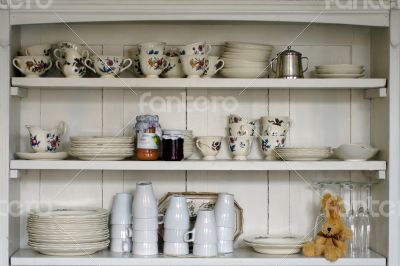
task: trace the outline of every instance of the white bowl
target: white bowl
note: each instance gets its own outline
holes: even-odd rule
[[[343,144],[334,150],[335,155],[340,159],[347,161],[365,161],[375,156],[379,150],[367,144]]]

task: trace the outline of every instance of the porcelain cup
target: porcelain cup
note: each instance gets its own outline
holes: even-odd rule
[[[51,56],[51,44],[37,44],[39,45],[34,45],[23,48],[20,50],[20,54],[23,56]]]
[[[158,217],[154,217],[156,218],[133,218],[132,221],[132,226],[133,230],[157,230],[159,226],[160,222]]]
[[[88,58],[84,60],[85,66],[94,72],[98,74],[102,78],[113,78],[130,67],[132,64],[132,60],[128,58],[124,58],[119,56],[95,56],[90,59]]]
[[[182,46],[179,49],[181,55],[208,55],[211,51],[212,47],[210,46],[212,45],[206,44],[206,42],[198,42],[194,43]]]
[[[193,247],[193,255],[197,257],[214,257],[218,255],[218,249],[217,244],[194,244]]]
[[[164,218],[164,228],[169,229],[173,229],[188,230],[190,225],[189,212],[187,204],[187,200],[185,196],[181,195],[173,195],[170,199]],[[171,240],[167,242],[172,242]]]
[[[183,71],[182,63],[180,58],[175,56],[176,57],[170,57],[168,56],[166,57],[167,65],[163,72],[162,71],[162,76],[166,78],[183,78],[186,76],[184,72]]]
[[[18,56],[14,58],[12,62],[15,68],[16,68],[23,74],[27,77],[30,78],[35,78],[41,76],[47,72],[52,66],[52,62],[50,57],[48,56]]]
[[[255,132],[255,126],[247,123],[232,123],[228,125],[228,135],[231,136],[254,136]]]
[[[273,137],[282,136],[286,136],[287,133],[289,128],[289,124],[284,125],[286,126],[271,125],[267,125],[269,126],[262,132],[262,135],[272,136]]]
[[[86,68],[83,61],[83,58],[76,58],[71,61],[67,60],[57,60],[55,64],[56,66],[65,77],[70,78],[79,78],[83,77],[86,73]]]
[[[217,227],[217,237],[218,241],[233,241],[234,239],[235,228],[233,227]]]
[[[141,54],[139,55],[140,67],[141,69],[146,78],[158,78],[160,74],[164,71],[167,66],[166,56],[161,54],[154,54],[150,55],[146,54]]]
[[[132,240],[129,238],[111,238],[110,246],[110,250],[111,252],[120,253],[125,253],[131,252],[132,248]]]
[[[254,137],[236,137],[230,136],[228,139],[228,144],[234,160],[246,160],[251,151],[253,140]]]
[[[224,67],[224,60],[221,59],[217,56],[207,56],[209,63],[207,67],[203,76],[205,78],[209,78],[213,76]]]
[[[218,241],[217,246],[218,253],[222,254],[226,254],[233,253],[233,241]]]
[[[157,255],[158,253],[158,244],[157,242],[145,243],[139,243],[133,242],[132,251],[133,254],[135,255],[146,256]]]
[[[186,229],[164,229],[163,236],[163,240],[167,242],[174,243],[183,243],[184,241],[184,234],[188,232],[188,230]]]
[[[131,224],[111,224],[110,230],[110,234],[111,238],[131,238],[132,236],[133,231],[132,230]]]
[[[157,200],[154,194],[153,190],[152,183],[148,181],[141,181],[136,183],[136,189],[133,201],[133,207],[132,214],[134,218],[154,218],[158,219],[158,213]]]
[[[140,67],[139,52],[138,47],[133,47],[127,51],[128,57],[133,60],[132,61],[131,69],[133,73],[136,77],[143,77],[144,74],[143,73]]]
[[[131,194],[129,193],[117,193],[114,197],[114,199],[111,212],[111,219],[110,223],[113,224],[131,224],[132,220],[132,202],[133,198]]]
[[[57,128],[52,129],[48,130],[36,126],[26,125],[30,135],[30,140],[31,146],[34,152],[56,152],[61,142],[62,137],[66,132],[67,128],[65,122],[61,121]]]
[[[138,44],[139,54],[156,55],[163,55],[165,50],[166,43],[164,42],[146,42]]]
[[[198,212],[195,224],[193,230],[188,232],[184,234],[184,242],[193,242],[194,244],[207,245],[217,245],[217,229],[214,210],[210,209],[200,209]],[[190,235],[192,236],[190,239]]]
[[[251,126],[255,126],[257,121],[256,120],[252,120],[245,118],[245,117],[234,114],[230,114],[228,118],[228,123],[231,124],[239,123],[242,124],[250,124]]]
[[[275,160],[279,159],[279,158],[274,149],[277,147],[284,147],[285,145],[286,137],[284,136],[262,136],[260,137],[261,143],[261,148],[266,160]]]
[[[287,116],[264,116],[260,118],[261,135],[268,135],[267,132],[269,126],[270,126],[284,127],[287,131],[292,124],[289,117]]]
[[[89,52],[86,50],[83,51],[83,54],[80,53],[77,49],[71,48],[56,48],[53,53],[55,58],[62,64],[65,62],[63,61],[73,62],[77,59],[80,59],[83,63],[83,59],[89,57]]]
[[[203,136],[201,137],[197,137],[195,144],[201,153],[203,157],[203,160],[216,160],[216,157],[220,150],[222,142],[223,137],[221,136]]]
[[[170,256],[183,256],[189,254],[189,247],[188,243],[176,243],[164,242],[164,246],[163,251],[164,254]],[[164,240],[165,242],[165,239]]]
[[[226,193],[219,193],[217,199],[217,201],[215,207],[215,211],[216,221],[217,227],[226,227],[233,228],[235,227],[236,219],[236,215],[234,207],[234,197],[232,194]]]
[[[205,71],[208,66],[209,62],[206,55],[200,55],[181,55],[180,57],[182,64],[183,71],[187,76],[187,78],[199,78],[203,75]]]
[[[157,242],[158,240],[158,230],[147,231],[145,230],[133,230],[132,234],[132,238],[133,242],[138,243],[150,243]]]
[[[84,47],[73,42],[67,41],[61,41],[56,44],[55,49],[71,48],[74,49],[85,58],[89,57],[90,56],[90,52],[85,48]]]

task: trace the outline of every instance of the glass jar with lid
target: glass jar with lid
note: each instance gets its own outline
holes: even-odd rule
[[[165,130],[163,131],[162,142],[162,159],[166,161],[178,161],[183,160],[184,156],[184,135],[182,130]]]
[[[160,150],[160,138],[162,133],[161,127],[159,123],[159,119],[157,115],[141,115],[136,117],[137,123],[135,124],[136,138],[136,159],[141,160],[156,160],[159,158]]]

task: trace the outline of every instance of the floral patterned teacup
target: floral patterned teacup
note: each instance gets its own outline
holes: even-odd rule
[[[278,156],[274,149],[277,147],[284,147],[285,145],[286,137],[284,136],[262,136],[260,137],[261,143],[260,141],[262,152],[264,153],[266,161],[267,160],[276,160],[280,158]]]
[[[224,61],[217,56],[208,56],[209,64],[205,71],[204,75],[202,76],[205,78],[209,78],[213,76],[224,67]]]
[[[228,140],[228,144],[234,160],[246,160],[248,155],[250,154],[254,137],[250,136],[244,136],[238,137],[230,136]]]
[[[286,131],[287,131],[292,124],[293,124],[289,117],[285,116],[277,117],[279,116],[264,116],[260,118],[261,135],[268,135],[268,127],[271,126],[275,126],[284,127]]]
[[[131,69],[133,73],[136,77],[143,77],[144,75],[141,69],[140,65],[139,54],[139,50],[137,46],[135,46],[127,51],[128,57],[132,59],[132,64]]]
[[[179,48],[181,56],[182,55],[208,55],[210,52],[212,48],[211,45],[207,44],[204,42],[196,42],[198,43],[187,44],[189,45],[182,46]]]
[[[120,56],[109,56],[106,55],[102,56],[95,56],[91,59],[85,59],[84,63],[86,67],[93,71],[93,72],[98,74],[102,78],[112,78],[119,75],[122,72],[129,68],[132,64],[132,60],[128,58],[124,58]]]
[[[262,133],[262,135],[272,136],[273,137],[282,136],[286,136],[287,133],[289,128],[289,124],[287,124],[283,126],[273,125],[269,125]]]
[[[255,126],[250,124],[244,123],[232,123],[234,124],[229,124],[228,128],[228,132],[229,136],[235,136],[233,137],[240,136],[254,136],[255,130]]]
[[[188,78],[199,78],[203,75],[205,71],[208,66],[209,62],[206,55],[181,55],[180,58],[181,60],[184,73],[186,74]]]
[[[220,150],[222,142],[223,137],[221,136],[203,136],[201,137],[197,137],[195,144],[198,149],[201,153],[203,157],[203,160],[216,160],[216,157]]]
[[[159,55],[161,54],[155,55],[141,54],[139,55],[140,65],[141,69],[146,78],[158,78],[159,76],[164,70],[167,66],[166,56],[164,55]]]
[[[39,45],[35,45],[23,48],[20,50],[20,54],[23,56],[50,56],[51,54],[51,44],[37,44]]]
[[[183,71],[181,60],[179,57],[173,57],[167,56],[166,58],[167,62],[167,66],[164,70],[162,74],[163,77],[170,78],[182,78],[186,76],[184,72]]]
[[[89,57],[89,52],[86,50],[84,50],[82,54],[77,50],[73,48],[62,48],[60,49],[55,49],[53,53],[54,57],[62,64],[66,61],[73,62],[75,58],[84,58],[84,59]]]
[[[38,77],[42,75],[52,67],[52,62],[50,57],[48,56],[19,56],[15,58],[14,58],[12,62],[15,68],[16,68],[27,77]]]
[[[83,59],[82,57],[78,58],[74,58],[72,61],[66,60],[62,61],[61,63],[58,59],[56,62],[56,67],[62,72],[65,77],[70,78],[79,78],[83,77],[86,73],[86,68],[84,64]]]
[[[144,42],[146,43],[142,43],[138,44],[139,54],[158,55],[163,55],[165,49],[166,43],[162,42]]]
[[[230,114],[228,118],[228,122],[229,124],[242,123],[248,124],[254,126],[255,126],[257,121],[255,120],[250,120],[246,118],[243,116],[238,115],[234,114]]]
[[[65,122],[61,121],[56,129],[46,130],[39,128],[41,127],[27,125],[26,128],[28,129],[30,136],[30,142],[32,149],[36,152],[56,152],[59,147],[61,140],[62,135],[65,134],[67,128]]]

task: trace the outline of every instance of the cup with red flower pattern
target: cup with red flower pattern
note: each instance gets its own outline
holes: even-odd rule
[[[261,149],[264,155],[266,160],[278,160],[279,158],[275,150],[276,147],[284,147],[285,145],[286,137],[284,136],[261,136],[260,139]]]
[[[181,55],[208,55],[210,52],[212,47],[208,44],[205,43],[207,42],[197,42],[195,43],[194,43],[182,46],[179,49]]]
[[[181,55],[180,58],[182,63],[183,71],[187,76],[189,78],[199,78],[204,74],[206,69],[208,66],[209,62],[206,55]]]
[[[57,128],[47,130],[36,126],[26,125],[30,135],[30,141],[32,149],[36,152],[56,152],[59,147],[62,137],[65,133],[67,128],[65,122],[61,121]]]
[[[142,71],[146,78],[159,78],[159,76],[164,70],[168,65],[166,58],[166,56],[162,54],[140,54],[139,56],[140,66]]]
[[[202,137],[197,137],[195,144],[198,149],[201,153],[203,157],[203,160],[216,160],[216,157],[220,150],[222,142],[223,137],[221,136],[200,136]]]
[[[48,56],[18,56],[14,58],[12,62],[15,68],[16,68],[23,74],[27,77],[29,78],[33,78],[41,76],[47,72],[52,66],[52,62],[50,57]]]

